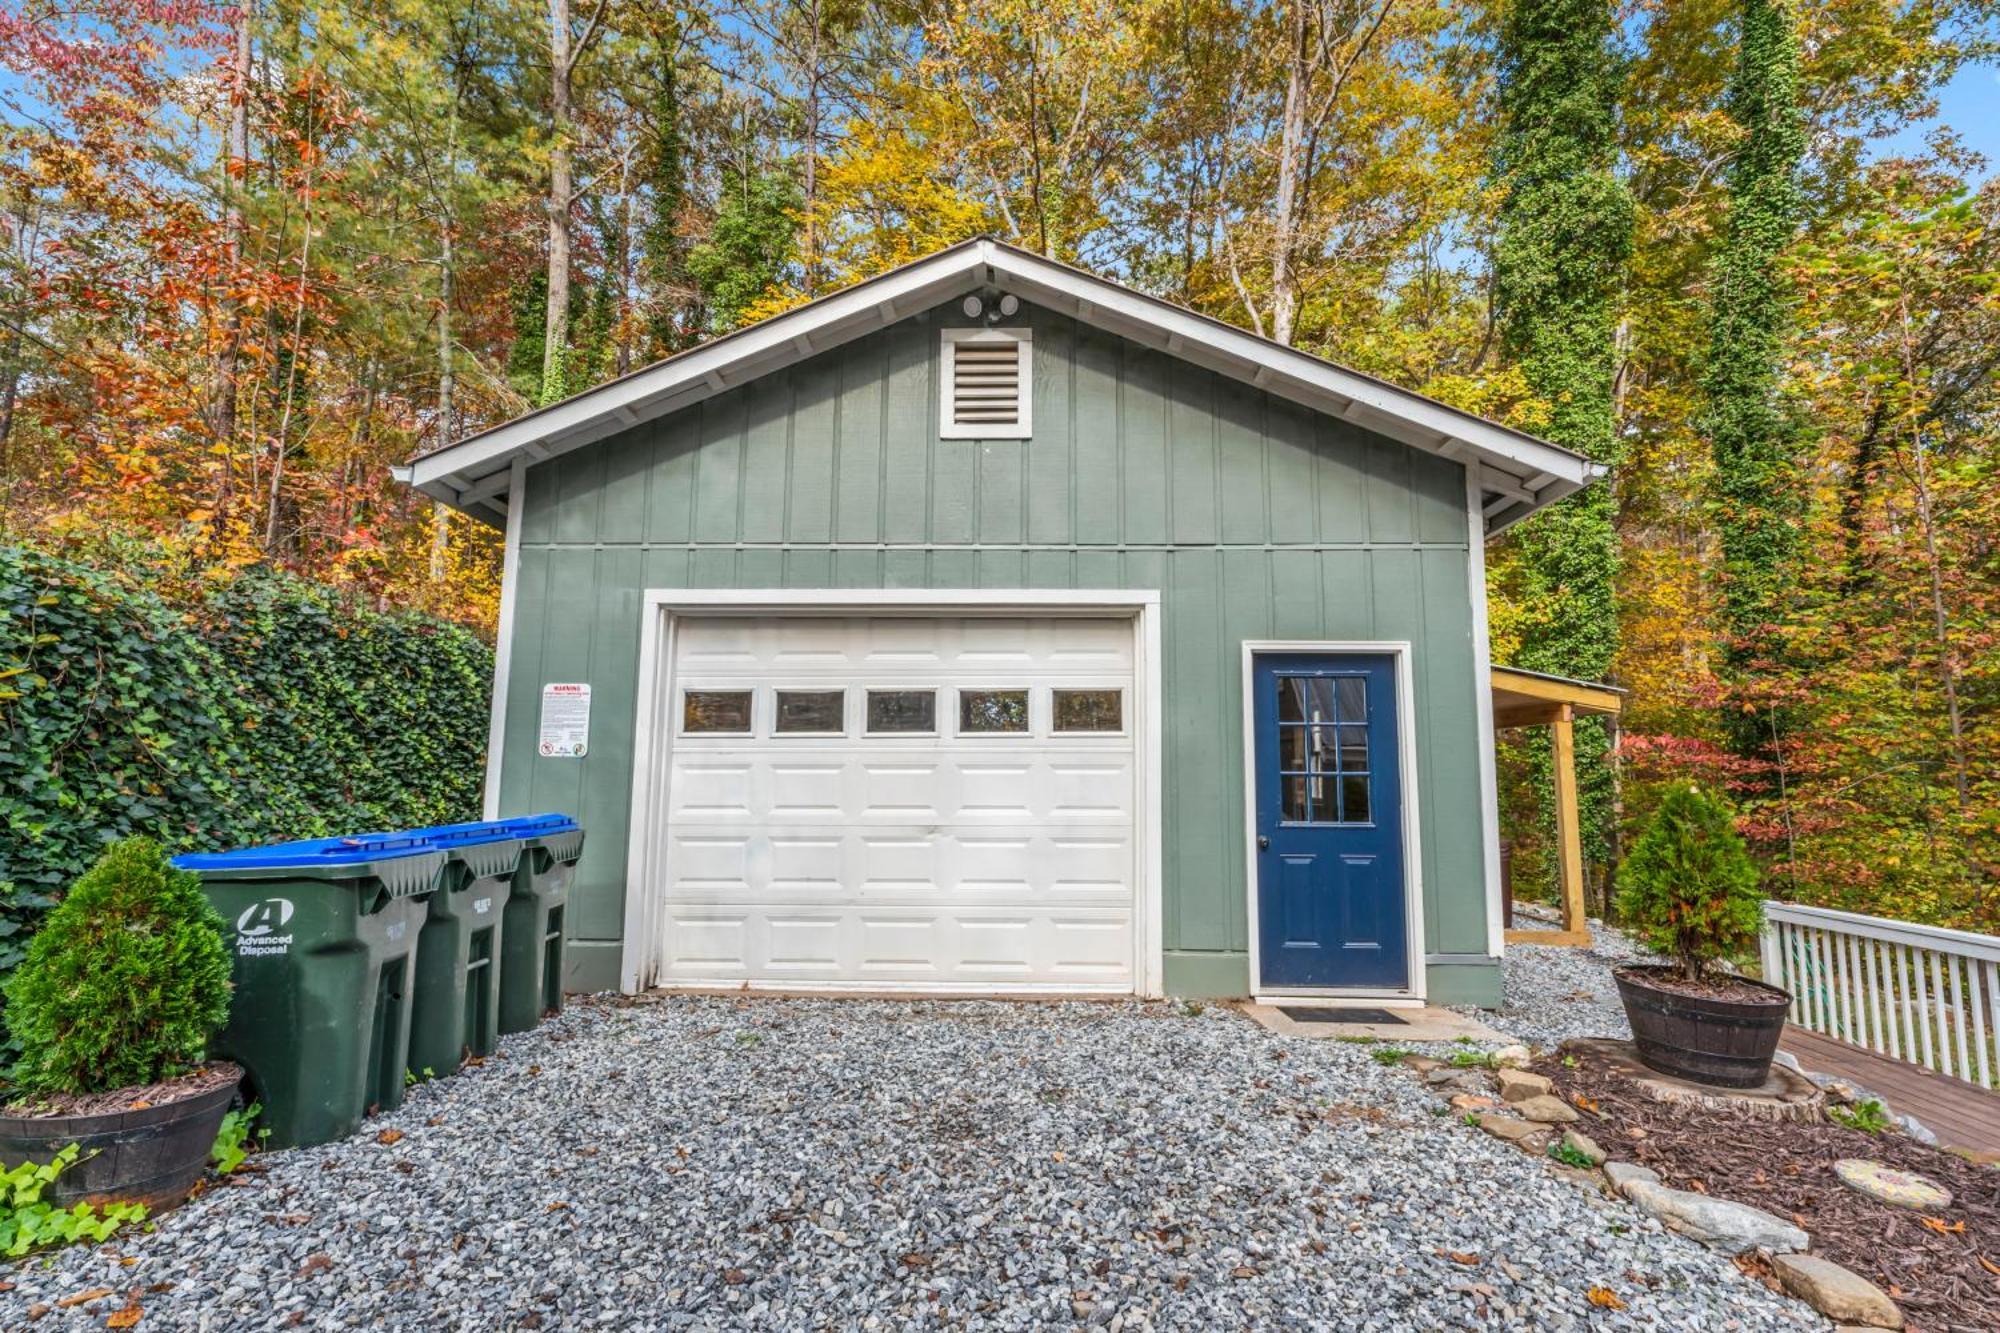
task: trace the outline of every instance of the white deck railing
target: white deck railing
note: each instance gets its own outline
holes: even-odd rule
[[[2000,938],[1808,906],[1770,902],[1765,907],[1761,945],[1764,979],[1793,993],[1792,1022],[1798,1026],[1989,1088],[2000,1085]]]

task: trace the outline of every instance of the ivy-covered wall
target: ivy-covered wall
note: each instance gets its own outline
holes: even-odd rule
[[[83,871],[108,843],[134,833],[147,833],[173,850],[219,849],[270,841],[476,818],[481,801],[492,650],[464,627],[412,615],[377,613],[317,584],[275,571],[253,570],[187,601],[172,601],[138,579],[29,548],[0,545],[0,827],[0,889],[13,886],[4,932]]]

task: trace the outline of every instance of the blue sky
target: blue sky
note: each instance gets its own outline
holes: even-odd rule
[[[1987,157],[1986,177],[2000,170],[2000,64],[1981,64],[1964,66],[1939,95],[1939,112],[1936,120],[1958,132],[1967,146]],[[1932,124],[1911,127],[1876,144],[1876,152],[1881,155],[1919,150]]]

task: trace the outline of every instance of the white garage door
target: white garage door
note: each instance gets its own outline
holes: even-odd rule
[[[660,980],[670,984],[753,983],[982,991],[1016,987],[1128,992],[1134,989],[1135,781],[1133,629],[1130,620],[1067,618],[719,616],[676,620]]]

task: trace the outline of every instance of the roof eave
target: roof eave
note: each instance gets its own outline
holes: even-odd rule
[[[972,288],[999,285],[1028,300],[1419,449],[1443,455],[1477,471],[1489,535],[1601,476],[1604,469],[1573,452],[1084,272],[982,237],[959,244],[420,457],[396,474],[398,479],[439,501],[488,522],[504,523],[512,463],[519,457],[531,465],[687,406],[906,318]]]

